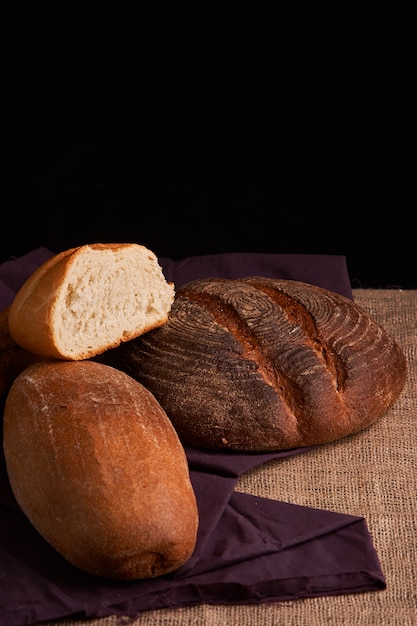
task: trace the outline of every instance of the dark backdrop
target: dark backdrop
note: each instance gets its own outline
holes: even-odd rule
[[[206,82],[165,80],[156,85],[141,84],[140,76],[128,85],[65,80],[45,82],[26,75],[13,92],[6,178],[8,225],[1,228],[1,262],[43,245],[55,252],[73,246],[96,241],[135,241],[149,247],[160,257],[180,258],[184,256],[225,252],[314,253],[346,255],[352,286],[417,288],[416,237],[416,132],[414,103],[400,96],[388,99],[351,91],[348,97],[294,96],[265,80]]]

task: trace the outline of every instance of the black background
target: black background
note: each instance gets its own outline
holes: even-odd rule
[[[55,252],[77,245],[94,242],[136,241],[149,247],[160,257],[181,258],[185,256],[226,252],[311,253],[346,255],[352,287],[417,288],[416,237],[416,103],[400,91],[390,90],[390,97],[357,88],[340,95],[314,90],[296,94],[280,83],[279,76],[205,78],[169,76],[149,84],[138,74],[132,82],[61,77],[43,80],[32,70],[18,80],[10,96],[10,140],[7,144],[6,200],[1,237],[1,262],[43,245]]]

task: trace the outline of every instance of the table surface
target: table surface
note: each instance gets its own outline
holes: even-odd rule
[[[211,605],[144,612],[135,619],[123,620],[115,616],[90,620],[69,619],[45,622],[49,626],[157,626],[176,625],[225,626],[229,625],[250,626],[304,625],[359,626],[417,626],[417,489],[416,472],[417,430],[416,426],[417,402],[417,290],[354,289],[354,299],[392,334],[404,351],[408,362],[408,378],[401,396],[379,421],[364,431],[298,456],[267,463],[244,474],[237,485],[238,490],[273,499],[365,517],[387,581],[386,590],[366,593],[314,598],[276,603],[245,606]]]

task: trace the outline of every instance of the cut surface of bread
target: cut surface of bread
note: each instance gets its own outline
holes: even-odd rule
[[[9,322],[10,334],[20,346],[38,355],[68,360],[78,360],[90,358],[165,323],[174,298],[174,285],[166,281],[155,254],[141,244],[93,244],[67,250],[49,259],[32,274],[20,289],[10,307]]]

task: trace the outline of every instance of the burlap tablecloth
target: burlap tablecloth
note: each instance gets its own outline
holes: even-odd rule
[[[135,620],[116,617],[88,620],[65,620],[43,622],[49,626],[214,626],[293,626],[350,626],[417,626],[417,290],[394,290],[354,289],[354,298],[397,339],[408,360],[408,378],[403,393],[392,408],[375,424],[365,431],[298,456],[267,463],[245,474],[240,478],[237,490],[282,501],[365,517],[387,581],[387,588],[383,591],[246,606],[202,606],[144,612]]]

